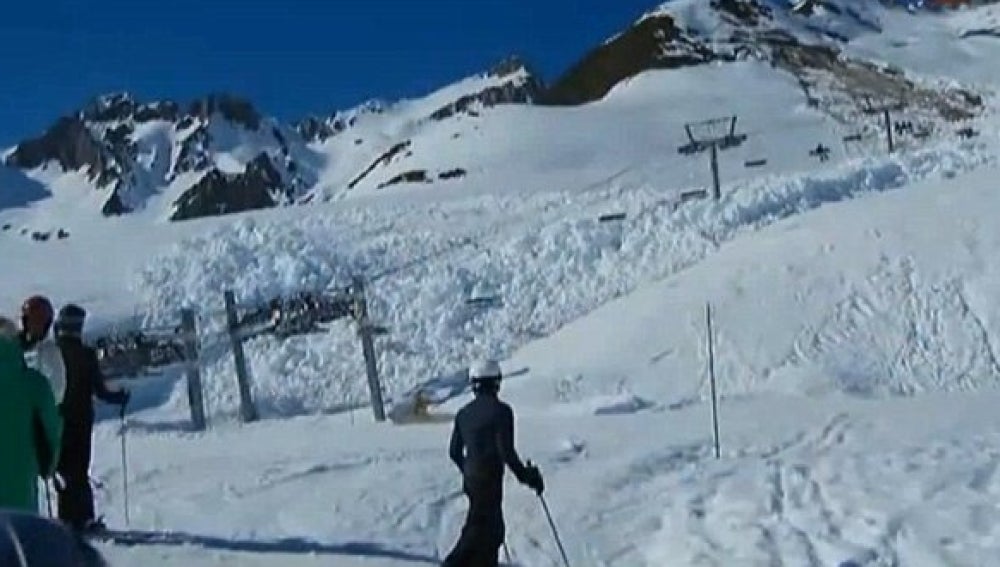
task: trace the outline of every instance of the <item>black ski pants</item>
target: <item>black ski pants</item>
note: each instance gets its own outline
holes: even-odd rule
[[[459,540],[444,561],[441,567],[497,567],[499,550],[504,542],[505,528],[502,510],[502,476],[477,481],[466,479],[463,487],[469,502],[469,508]]]
[[[73,419],[67,418],[64,423],[63,440],[57,471],[64,484],[58,491],[58,515],[61,520],[74,529],[83,529],[95,516],[93,496],[89,480],[89,472],[92,449],[92,419]]]

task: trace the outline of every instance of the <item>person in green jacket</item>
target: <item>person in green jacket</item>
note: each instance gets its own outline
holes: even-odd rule
[[[8,319],[0,317],[0,463],[0,509],[4,508],[36,513],[38,509],[38,477],[52,477],[57,463],[62,431],[62,424],[52,391],[46,378],[25,364],[17,333],[17,325]]]

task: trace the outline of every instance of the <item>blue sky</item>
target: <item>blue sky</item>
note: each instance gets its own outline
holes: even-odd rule
[[[144,99],[167,98],[186,101],[207,92],[228,91],[250,98],[262,111],[289,120],[311,113],[327,113],[374,97],[391,99],[416,95],[485,68],[508,54],[519,53],[550,81],[587,51],[659,3],[653,0],[353,0],[31,0],[5,3],[0,21],[0,147],[41,133],[54,119],[73,110],[98,93],[127,90]]]

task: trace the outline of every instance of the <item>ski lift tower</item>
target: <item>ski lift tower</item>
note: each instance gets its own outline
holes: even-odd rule
[[[720,200],[721,194],[718,167],[718,151],[740,146],[747,138],[747,134],[736,134],[737,115],[684,124],[689,143],[679,148],[678,152],[684,155],[693,155],[710,149],[711,163],[711,169],[713,177],[713,196],[715,200]]]

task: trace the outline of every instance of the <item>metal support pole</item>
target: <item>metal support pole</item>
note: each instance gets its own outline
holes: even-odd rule
[[[889,109],[885,109],[884,112],[885,126],[887,135],[888,147],[888,152],[893,154],[894,150],[894,141],[893,137],[891,117]]]
[[[181,326],[183,337],[188,395],[190,413],[193,426],[196,431],[204,431],[206,427],[206,416],[204,403],[203,388],[200,372],[196,319],[194,311],[190,309],[184,309],[181,313]]]
[[[718,148],[716,143],[711,143],[711,170],[713,178],[713,196],[716,201],[721,200],[721,192],[719,176],[718,159]]]
[[[386,417],[380,382],[378,375],[377,362],[373,338],[374,330],[368,316],[368,308],[364,285],[364,280],[362,276],[354,276],[353,281],[353,287],[355,306],[355,314],[359,327],[359,334],[361,339],[372,408],[375,419],[379,422],[385,421]]]
[[[711,307],[710,303],[706,303],[706,317],[708,340],[708,352],[709,374],[711,390],[712,404],[712,413],[715,455],[717,459],[721,458],[720,444],[719,439],[719,429],[717,395],[716,381],[714,369],[714,345]]]
[[[121,448],[121,455],[123,482],[123,504],[126,526],[130,526],[129,503],[128,472],[127,444],[126,444],[128,423],[126,416],[127,407],[123,405],[120,411],[120,426]]]
[[[234,358],[240,398],[240,414],[243,422],[252,422],[258,420],[258,413],[252,397],[251,381],[243,347],[243,340],[239,333],[234,291],[226,290],[224,295],[228,327]]]

